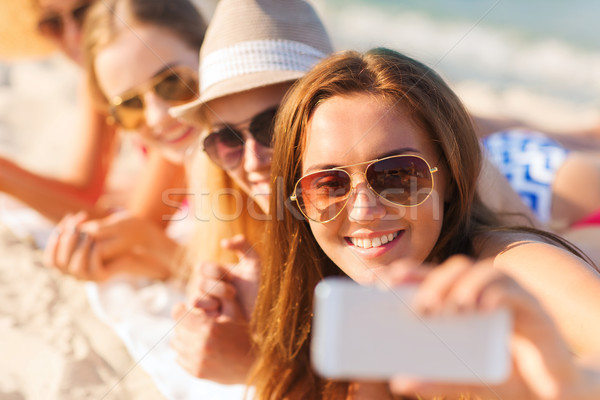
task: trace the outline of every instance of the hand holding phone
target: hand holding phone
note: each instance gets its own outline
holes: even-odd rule
[[[349,279],[328,278],[318,284],[315,290],[315,304],[311,356],[314,368],[322,376],[333,379],[387,380],[393,376],[400,375],[433,381],[460,383],[495,384],[504,381],[510,373],[511,360],[509,346],[512,325],[509,312],[503,309],[488,313],[478,313],[423,317],[412,310],[411,301],[417,289],[416,285],[407,285],[388,291],[357,284]]]

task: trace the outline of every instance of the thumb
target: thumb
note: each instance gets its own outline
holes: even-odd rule
[[[243,235],[237,235],[232,238],[221,241],[223,248],[235,251],[239,258],[238,263],[230,269],[231,282],[236,287],[238,294],[238,298],[248,320],[254,307],[258,291],[260,268],[260,257],[251,245]]]
[[[234,251],[238,258],[238,262],[236,266],[230,269],[230,271],[233,276],[243,280],[256,281],[259,273],[260,263],[260,257],[251,244],[245,237],[246,236],[240,234],[228,239],[224,239],[220,242],[223,249]]]

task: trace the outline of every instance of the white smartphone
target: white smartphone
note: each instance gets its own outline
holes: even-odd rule
[[[408,285],[389,291],[380,290],[374,287],[362,286],[348,279],[338,278],[327,278],[318,284],[315,290],[315,304],[311,345],[311,357],[314,369],[322,376],[333,379],[388,380],[391,376],[399,375],[437,382],[484,384],[496,384],[508,379],[511,366],[509,343],[512,326],[510,313],[504,309],[485,314],[477,313],[465,315],[422,317],[411,309],[411,301],[416,291],[416,285]]]

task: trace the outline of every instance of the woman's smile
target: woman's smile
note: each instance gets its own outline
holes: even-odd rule
[[[396,230],[398,231],[378,232],[367,233],[358,232],[350,236],[344,237],[345,241],[353,250],[358,252],[362,257],[371,258],[375,258],[384,254],[397,244],[404,234],[405,230]]]
[[[443,209],[444,187],[443,173],[437,183],[438,196],[432,196],[416,207],[406,207],[387,201],[367,185],[365,173],[367,166],[360,164],[392,155],[413,154],[426,160],[435,160],[439,158],[434,148],[428,141],[427,132],[414,123],[409,110],[388,103],[384,100],[365,95],[355,95],[329,98],[316,108],[309,122],[303,159],[302,172],[305,176],[310,171],[320,171],[325,159],[328,167],[347,166],[356,193],[349,197],[345,206],[335,218],[325,223],[309,220],[312,232],[319,245],[331,260],[350,277],[359,282],[372,279],[376,269],[385,267],[395,260],[405,258],[423,262],[431,251],[441,230],[442,218],[436,211]]]

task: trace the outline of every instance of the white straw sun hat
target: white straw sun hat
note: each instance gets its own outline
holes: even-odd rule
[[[39,11],[35,5],[33,0],[0,0],[0,60],[6,60],[24,58],[38,57],[46,55],[53,51],[55,47],[51,42],[43,37],[37,30],[37,24],[39,16]]]
[[[295,80],[301,77],[317,62],[333,51],[329,37],[320,19],[310,4],[303,0],[221,0],[218,4],[212,19],[209,24],[200,53],[199,81],[200,95],[197,100],[171,109],[171,114],[179,118],[193,120],[195,112],[207,102],[214,99],[256,88]]]

